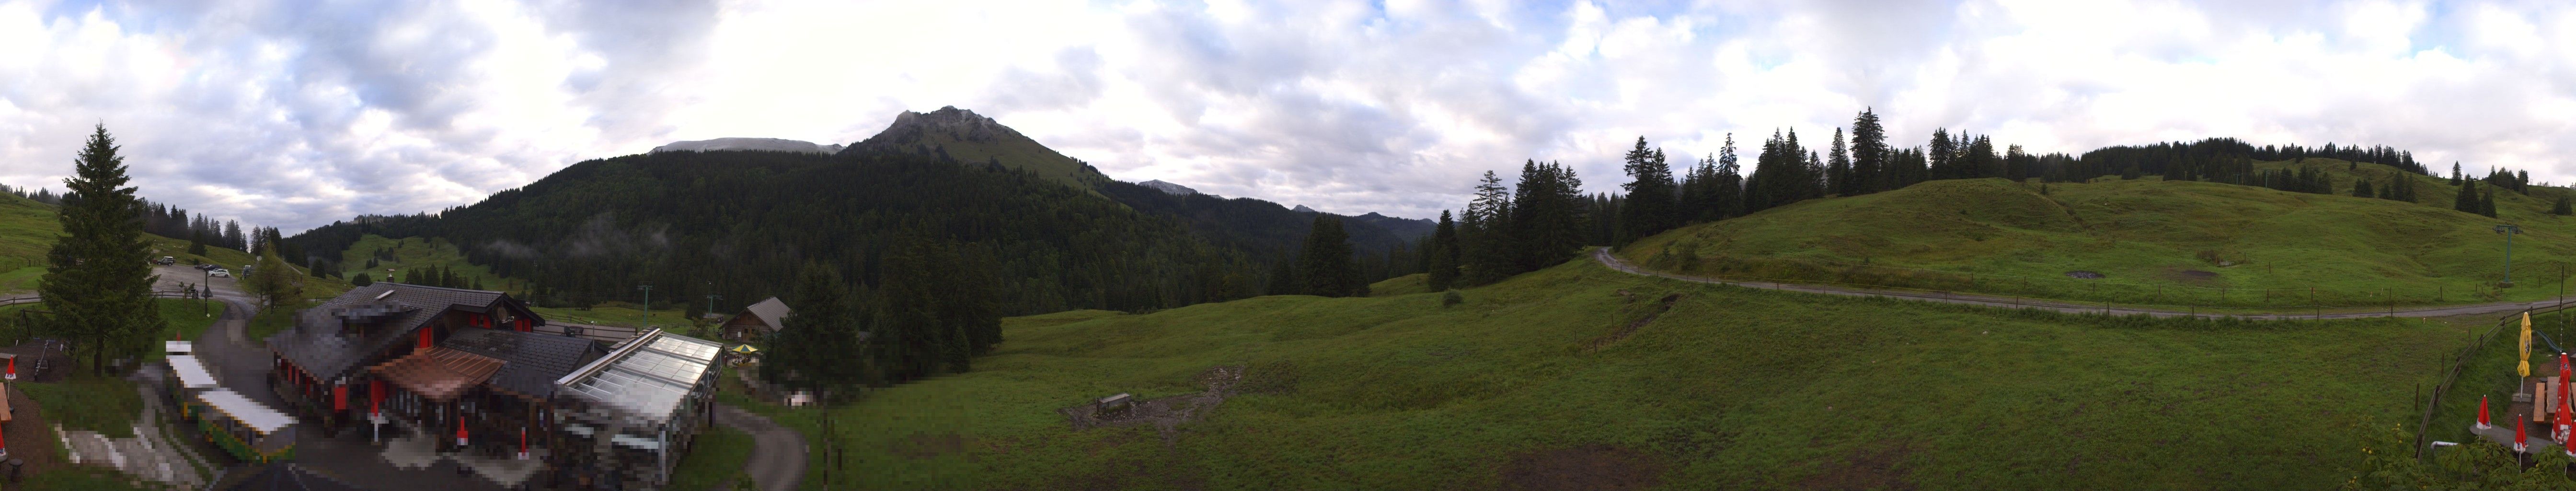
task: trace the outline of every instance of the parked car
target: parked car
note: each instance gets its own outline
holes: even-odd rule
[[[202,271],[211,271],[220,268],[213,264],[200,264],[193,267]]]
[[[230,271],[223,269],[215,269],[210,272],[211,277],[218,277],[229,278],[233,276]]]
[[[157,260],[157,264],[164,265],[174,265],[177,260],[175,257],[169,256],[163,256]]]

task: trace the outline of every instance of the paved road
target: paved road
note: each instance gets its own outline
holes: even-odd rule
[[[2207,313],[2135,307],[2108,306],[2086,303],[1973,294],[1854,288],[1822,285],[1752,281],[1735,281],[1680,275],[1647,270],[1624,262],[1604,248],[1595,248],[1592,255],[1595,260],[1612,269],[1626,273],[1705,283],[1830,295],[1893,298],[1933,302],[2011,308],[2029,308],[2069,313],[2103,313],[2115,315],[2143,314],[2158,317],[2231,318],[2253,320],[2343,319],[2385,317],[2442,317],[2484,314],[2500,314],[2553,306],[2559,303],[2555,300],[2402,308],[2391,310],[2306,313]]]
[[[717,404],[714,414],[717,424],[751,434],[755,440],[755,445],[744,470],[763,491],[792,491],[799,487],[808,463],[808,448],[800,435],[793,431],[779,426],[769,419],[729,405]]]

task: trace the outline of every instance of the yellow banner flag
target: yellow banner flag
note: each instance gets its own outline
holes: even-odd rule
[[[2522,316],[2522,323],[2519,338],[2519,363],[2517,367],[2517,374],[2521,377],[2530,377],[2529,357],[2532,346],[2532,333],[2529,312],[2525,311]]]

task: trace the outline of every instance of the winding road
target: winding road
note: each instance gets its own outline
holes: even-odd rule
[[[1724,280],[1651,271],[1630,264],[1611,254],[1608,248],[1594,248],[1592,258],[1611,269],[1631,274],[1702,283],[1852,297],[1876,297],[2005,308],[2026,308],[2071,313],[2098,313],[2114,315],[2131,315],[2142,314],[2157,317],[2190,317],[2216,319],[2285,320],[2349,319],[2383,317],[2442,317],[2485,314],[2498,314],[2556,306],[2560,302],[2551,300],[2401,308],[2370,311],[2350,311],[2310,313],[2210,313],[2121,306],[2054,300],[1957,293],[1857,288],[1809,284]]]

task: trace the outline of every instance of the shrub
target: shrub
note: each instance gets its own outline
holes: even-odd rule
[[[1442,299],[1442,304],[1443,308],[1463,304],[1464,301],[1463,296],[1458,290],[1451,289],[1444,292]]]

